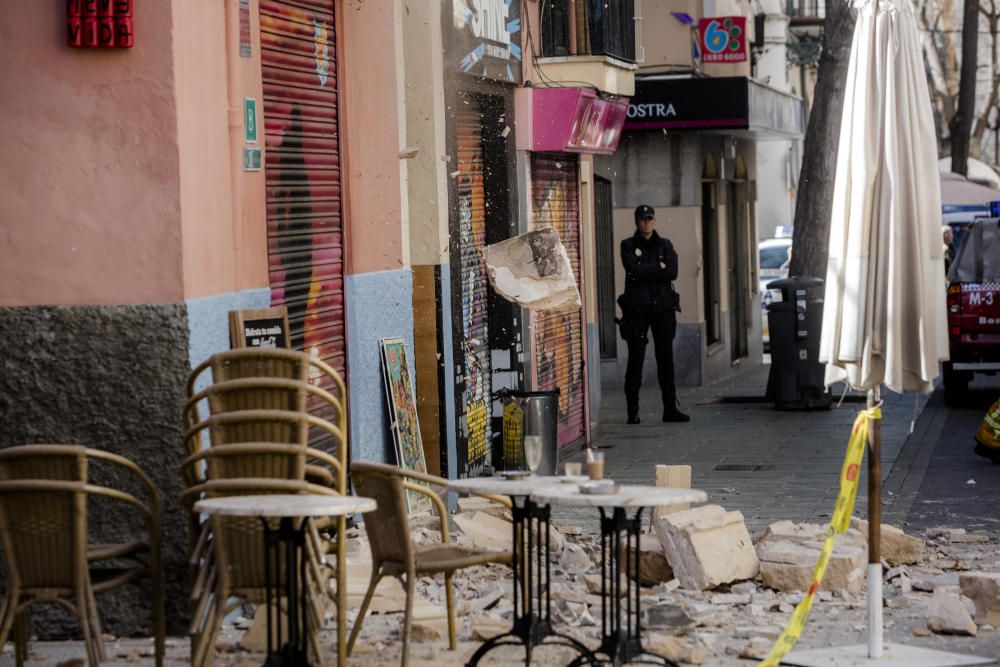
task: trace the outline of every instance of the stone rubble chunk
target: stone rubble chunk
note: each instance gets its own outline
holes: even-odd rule
[[[599,574],[586,574],[583,578],[585,584],[588,592],[595,595],[600,595],[602,590],[602,576]],[[620,580],[619,587],[619,597],[623,597],[627,595],[627,581],[623,574]],[[605,585],[605,589],[610,595],[612,580],[608,580]]]
[[[743,594],[737,593],[721,593],[711,596],[710,601],[712,604],[721,605],[742,605],[749,604],[751,600],[751,596],[748,592]]]
[[[981,624],[1000,625],[1000,573],[976,572],[970,572],[959,575],[959,583],[962,594],[973,601],[975,608],[975,621]]]
[[[452,516],[461,531],[472,539],[475,546],[480,549],[499,551],[512,551],[513,532],[511,523],[480,511],[470,515],[460,513]]]
[[[646,647],[653,652],[661,654],[675,662],[699,665],[704,663],[710,655],[708,650],[703,646],[694,644],[678,637],[656,633],[651,633],[646,638]]]
[[[881,524],[880,537],[881,558],[892,566],[897,566],[907,564],[916,564],[923,561],[923,539],[907,535],[898,527],[886,524]],[[868,521],[854,517],[851,522],[851,527],[862,533],[867,541],[868,527]]]
[[[654,589],[654,593],[658,595],[668,594],[678,589],[681,583],[675,578],[658,585]]]
[[[570,602],[581,603],[585,602],[587,598],[587,593],[586,589],[564,583],[557,582],[551,584],[550,591],[551,600],[565,600]]]
[[[926,592],[932,592],[938,588],[944,586],[959,586],[959,573],[953,572],[940,574],[926,578],[914,579],[912,585],[914,590]]]
[[[742,659],[761,660],[765,658],[770,651],[773,641],[762,637],[756,637],[751,640],[749,644],[745,646],[738,652],[738,656]]]
[[[447,637],[447,621],[442,622],[413,622],[411,625],[411,640],[419,642],[433,642],[445,640]]]
[[[977,635],[977,627],[971,616],[959,597],[942,589],[935,591],[928,605],[927,613],[928,627],[935,633],[973,636]]]
[[[683,608],[677,605],[666,603],[648,606],[644,611],[645,618],[641,627],[653,630],[663,630],[673,634],[682,634],[695,625],[695,620],[685,612]]]
[[[913,629],[913,636],[924,637],[929,636],[933,634],[929,628],[924,626],[920,626]]]
[[[582,574],[593,568],[593,562],[585,550],[578,543],[568,541],[560,556],[559,563],[560,567],[566,571],[566,573],[575,575]]]
[[[755,594],[757,591],[757,584],[751,581],[734,584],[730,588],[731,593],[745,594]]]
[[[482,512],[503,520],[509,520],[510,512],[506,507],[489,499],[476,496],[471,496],[464,498],[459,498],[457,502],[459,513],[474,514],[478,512]]]
[[[663,546],[666,557],[682,587],[691,589],[706,590],[730,582],[751,579],[757,575],[759,563],[741,512],[737,511],[728,512],[718,505],[708,505],[663,516],[654,522],[654,529]]]
[[[644,586],[652,586],[673,580],[673,571],[663,552],[663,547],[658,537],[652,533],[640,535],[638,552],[639,560],[639,583]]]
[[[815,566],[825,537],[826,527],[815,524],[796,524],[789,521],[782,521],[770,525],[756,545],[757,554],[760,560],[760,577],[765,586],[782,591],[805,591],[810,587]],[[864,586],[867,557],[867,544],[864,534],[854,529],[849,529],[845,533],[838,535],[821,587],[825,591],[845,590],[852,594],[858,594]]]
[[[481,642],[486,641],[509,630],[509,622],[488,615],[484,615],[477,618],[472,621],[472,634],[474,639]]]

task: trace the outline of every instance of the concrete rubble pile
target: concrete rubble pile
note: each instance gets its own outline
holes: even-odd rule
[[[680,507],[657,513],[640,539],[642,624],[646,646],[682,664],[735,665],[742,659],[762,659],[784,629],[810,580],[826,527],[777,521],[752,540],[740,513],[709,505],[690,509]],[[926,541],[883,525],[885,624],[887,639],[947,647],[965,638],[1000,648],[1000,545],[998,537],[952,529],[929,530]],[[440,665],[461,665],[478,643],[511,629],[513,593],[509,567],[491,565],[459,571],[454,579],[460,651],[448,652],[444,578],[418,577],[411,656]],[[553,520],[550,541],[552,619],[557,629],[595,647],[601,636],[601,570],[597,520],[590,529],[560,524],[558,516]],[[818,592],[801,644],[806,648],[858,642],[866,627],[865,569],[867,558],[867,525],[857,519],[847,533],[838,536],[823,588]],[[350,664],[363,664],[376,654],[388,664],[397,656],[404,597],[400,582],[387,577],[379,587]],[[503,507],[464,499],[450,521],[453,543],[476,548],[510,549],[511,514]],[[370,574],[369,551],[362,528],[349,542],[349,627],[353,622]],[[257,634],[246,617],[228,629],[232,651],[256,648]],[[440,541],[438,517],[412,517],[412,537],[418,545]],[[552,648],[534,653],[533,664],[548,665],[566,664],[569,654]]]

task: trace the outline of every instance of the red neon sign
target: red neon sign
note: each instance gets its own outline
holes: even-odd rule
[[[134,0],[66,0],[67,44],[72,48],[130,48],[134,47],[133,18]]]

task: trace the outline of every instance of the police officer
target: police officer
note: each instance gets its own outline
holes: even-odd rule
[[[620,252],[626,275],[624,293],[617,299],[622,311],[621,334],[628,346],[628,360],[625,379],[628,424],[638,424],[639,393],[648,332],[652,331],[663,410],[662,422],[686,422],[691,418],[678,409],[675,386],[672,342],[676,331],[676,312],[680,310],[679,295],[673,290],[672,281],[678,276],[678,256],[669,240],[661,237],[655,232],[655,211],[650,205],[640,205],[635,210],[636,233],[621,242]]]

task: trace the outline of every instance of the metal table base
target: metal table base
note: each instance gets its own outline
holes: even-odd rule
[[[512,497],[513,535],[512,552],[514,622],[511,631],[487,640],[472,656],[467,663],[467,667],[475,667],[484,656],[497,647],[509,645],[523,645],[525,649],[525,664],[530,666],[533,649],[544,643],[568,646],[583,654],[589,653],[587,647],[574,638],[553,630],[551,620],[550,566],[549,559],[550,509],[547,505],[539,506],[526,497],[519,507],[516,498]]]
[[[640,636],[641,629],[639,539],[643,507],[639,508],[633,519],[627,519],[624,507],[615,507],[610,518],[606,516],[605,508],[600,507],[602,580],[601,587],[602,609],[602,640],[598,649],[582,654],[570,664],[576,667],[589,663],[593,665],[609,662],[615,667],[628,663],[643,663],[679,667],[667,657],[649,651],[643,648]],[[626,591],[622,596],[622,560],[624,556]],[[598,657],[606,655],[606,660]]]
[[[264,528],[265,601],[267,628],[267,657],[263,667],[311,667],[308,658],[308,595],[306,587],[306,559],[304,555],[305,535],[308,518],[302,519],[300,526],[295,528],[295,517],[282,517],[276,530],[272,529],[265,518],[261,518]],[[283,641],[281,614],[281,601],[283,591],[287,607],[287,640]]]

